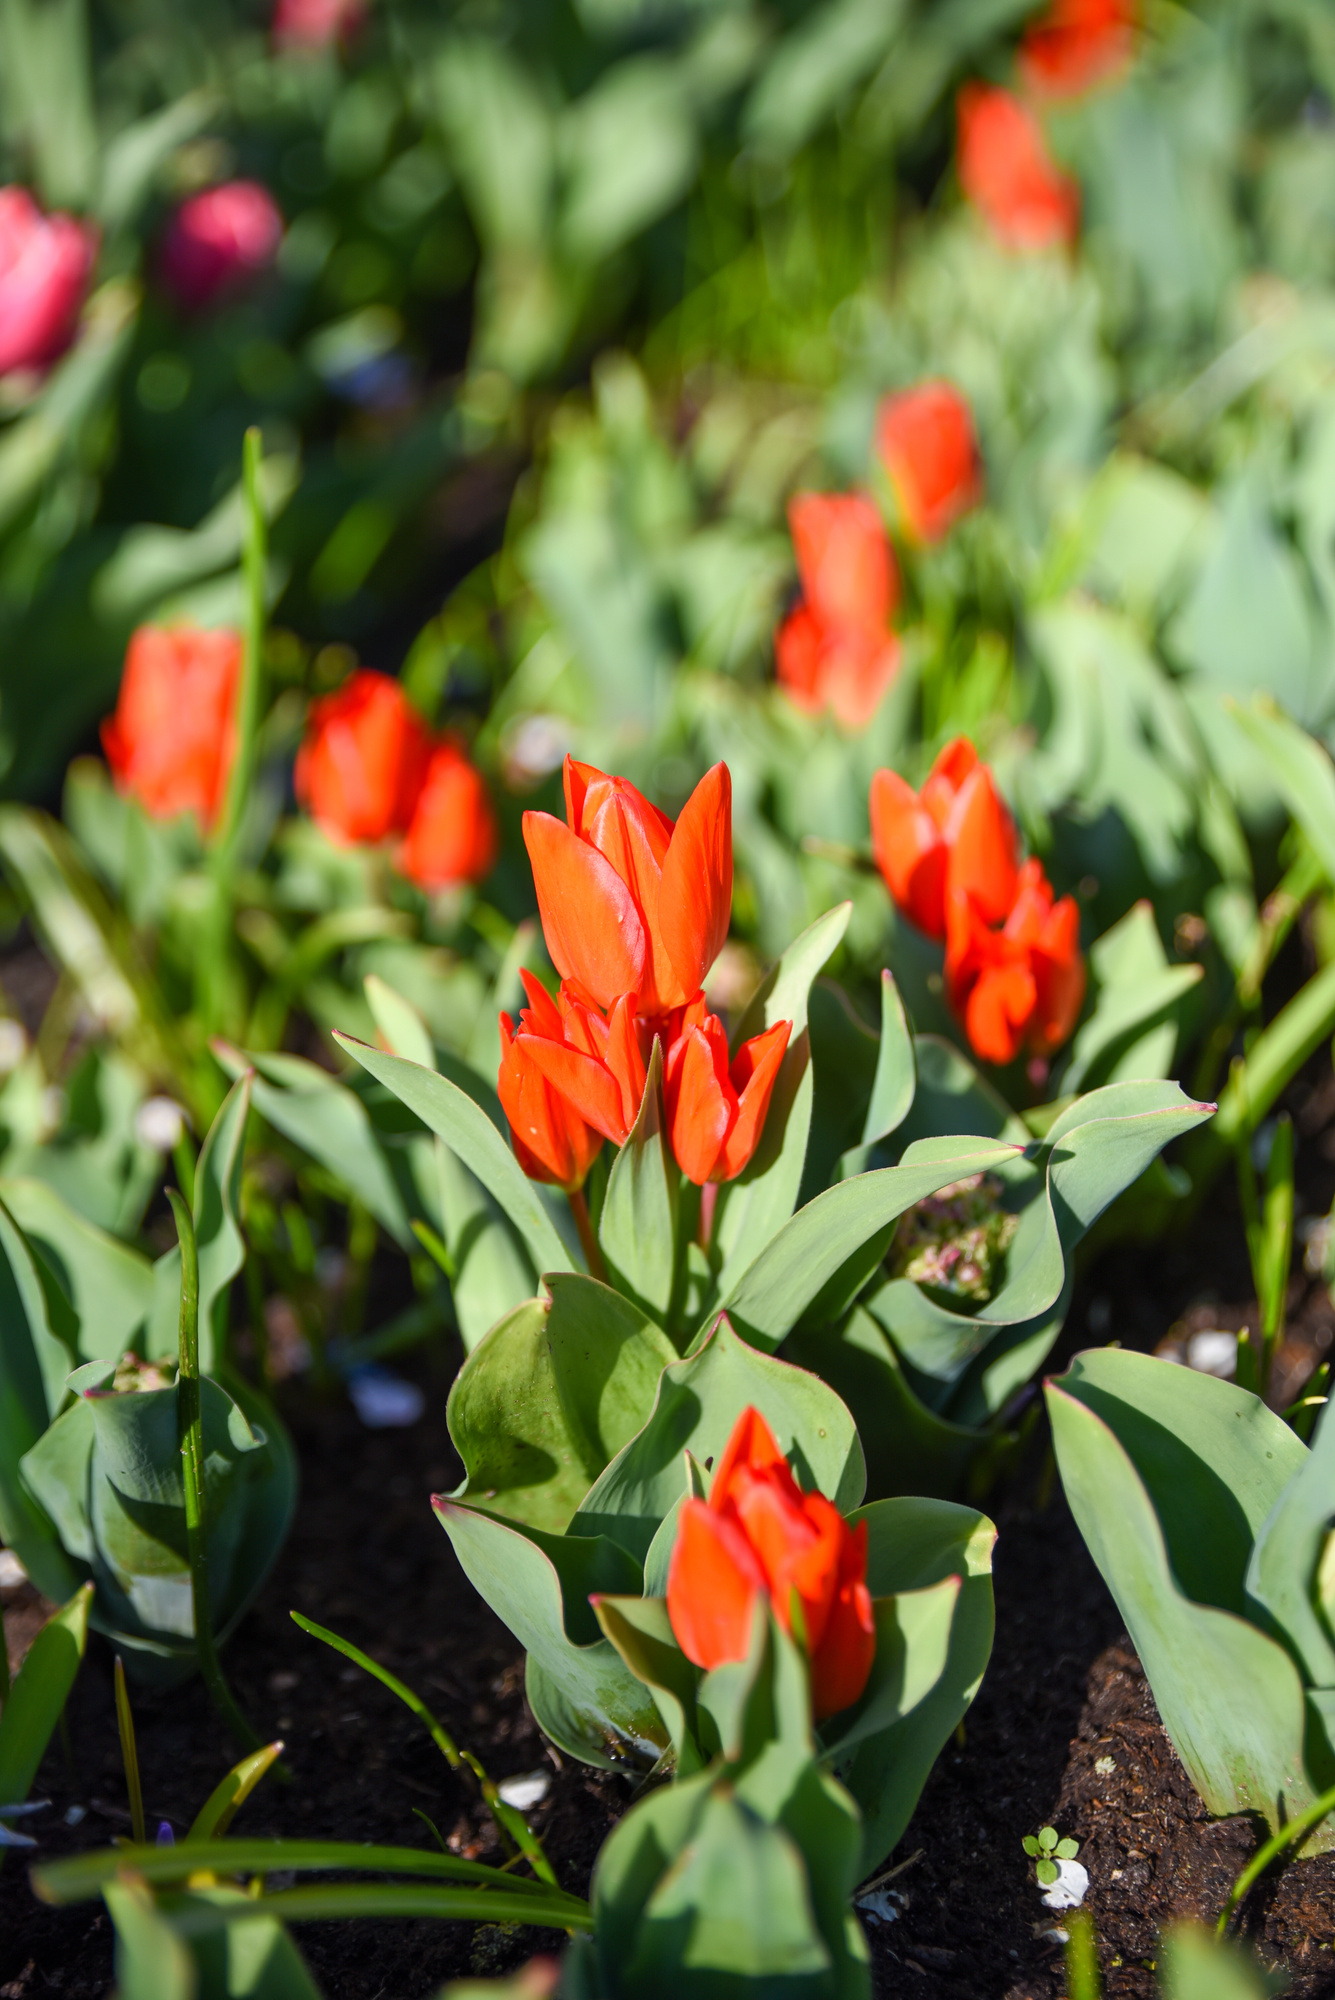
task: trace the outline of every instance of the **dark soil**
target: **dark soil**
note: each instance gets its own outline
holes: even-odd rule
[[[1158,1933],[1175,1916],[1214,1918],[1256,1838],[1246,1821],[1208,1821],[1168,1741],[1118,1616],[1066,1509],[1041,1435],[1007,1493],[997,1495],[997,1646],[962,1742],[947,1745],[899,1851],[897,1919],[868,1922],[878,1995],[920,1994],[923,2000],[1057,2000],[1066,1992],[1056,1914],[1044,1910],[1021,1839],[1049,1822],[1081,1842],[1110,2000],[1152,2000]],[[342,1397],[320,1400],[307,1384],[284,1384],[284,1410],[301,1454],[305,1481],[296,1526],[276,1572],[227,1652],[234,1688],[259,1729],[284,1738],[295,1782],[285,1788],[269,1778],[242,1811],[237,1831],[430,1845],[425,1813],[456,1852],[493,1861],[502,1858],[474,1784],[449,1769],[419,1726],[388,1692],[290,1624],[293,1606],[344,1633],[411,1683],[497,1779],[548,1767],[552,1789],[531,1816],[564,1885],[584,1892],[600,1842],[629,1797],[624,1782],[572,1765],[546,1747],[524,1702],[521,1650],[464,1579],[426,1501],[459,1476],[443,1417],[454,1355],[407,1365],[428,1392],[427,1416],[409,1431],[367,1432]],[[1153,1348],[1181,1324],[1238,1326],[1254,1313],[1236,1206],[1225,1188],[1182,1244],[1109,1251],[1076,1297],[1063,1352],[1111,1338]],[[501,1972],[563,1942],[551,1933],[421,1922],[308,1925],[300,1943],[330,2000],[420,2000],[452,1976]],[[43,1854],[98,1846],[129,1829],[106,1646],[95,1640],[70,1705],[70,1762],[57,1746],[41,1772]],[[98,1905],[56,1911],[35,1903],[17,1855],[0,1876],[0,2000],[91,2000],[110,1991],[113,1938]],[[233,1755],[197,1683],[167,1696],[134,1696],[148,1819],[183,1830]],[[1244,1924],[1267,1963],[1288,1967],[1294,2000],[1335,2000],[1335,1855],[1297,1865],[1252,1893]],[[1323,1284],[1297,1277],[1292,1293],[1293,1369],[1329,1345],[1334,1315]],[[1325,1210],[1335,1173],[1323,1140],[1329,1114],[1299,1129],[1301,1177],[1309,1212]],[[5,1610],[11,1652],[21,1648],[37,1620],[26,1588]]]

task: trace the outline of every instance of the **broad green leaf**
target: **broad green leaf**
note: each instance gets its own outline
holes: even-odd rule
[[[652,1410],[663,1368],[678,1361],[678,1353],[650,1316],[617,1291],[578,1274],[553,1274],[546,1280],[551,1300],[546,1329],[552,1371],[561,1410],[584,1463],[601,1471],[645,1424]]]
[[[276,1915],[256,1907],[254,1899],[233,1885],[193,1886],[173,1901],[172,1920],[188,1939],[200,1976],[199,2000],[273,2000],[322,2000],[322,1996],[290,1934]]]
[[[199,1342],[201,1371],[206,1374],[218,1366],[226,1350],[227,1292],[232,1280],[245,1265],[246,1249],[237,1218],[252,1078],[248,1071],[231,1088],[206,1135],[196,1167],[193,1207],[199,1258]],[[179,1346],[180,1251],[173,1247],[154,1264],[154,1299],[146,1339],[146,1352],[150,1358],[175,1357]]]
[[[610,1535],[643,1564],[661,1522],[681,1497],[683,1453],[688,1450],[703,1464],[718,1458],[744,1408],[754,1406],[766,1419],[805,1489],[817,1487],[845,1511],[861,1499],[866,1480],[861,1449],[852,1420],[837,1396],[819,1379],[762,1353],[739,1339],[724,1317],[697,1352],[663,1369],[653,1410],[642,1430],[623,1447],[585,1496],[572,1523],[573,1533]]]
[[[342,1034],[334,1038],[371,1074],[379,1079],[434,1131],[478,1178],[519,1231],[539,1271],[571,1270],[571,1259],[535,1191],[492,1122],[473,1100],[443,1077]]]
[[[522,1240],[482,1184],[441,1140],[422,1139],[422,1146],[431,1149],[430,1168],[437,1195],[441,1232],[456,1267],[449,1286],[461,1338],[468,1355],[476,1349],[492,1326],[535,1293],[539,1279]]]
[[[195,1963],[189,1948],[158,1909],[151,1892],[142,1879],[128,1876],[108,1882],[103,1893],[116,1932],[116,2000],[198,2000],[199,1989]]]
[[[1327,1402],[1310,1451],[1289,1480],[1257,1532],[1246,1575],[1247,1594],[1259,1606],[1273,1636],[1284,1642],[1296,1655],[1310,1685],[1326,1689],[1335,1685],[1335,1644],[1316,1606],[1315,1582],[1330,1523],[1335,1482],[1335,1423],[1331,1423]]]
[[[0,1196],[34,1250],[57,1278],[78,1319],[78,1359],[118,1358],[132,1345],[151,1314],[154,1296],[153,1267],[140,1252],[117,1240],[74,1211],[53,1188],[35,1178],[0,1178]]]
[[[565,1528],[600,1468],[581,1457],[581,1447],[588,1449],[587,1435],[572,1435],[558,1396],[547,1332],[549,1303],[537,1298],[519,1305],[492,1328],[465,1362],[451,1390],[447,1410],[448,1429],[466,1469],[461,1496],[488,1504],[498,1513],[556,1533]]]
[[[561,245],[574,264],[592,264],[608,256],[675,205],[688,190],[696,172],[698,140],[685,81],[676,64],[657,54],[626,58],[611,67],[567,109],[560,133],[565,189],[559,224]]]
[[[1106,1068],[1126,1046],[1143,1038],[1151,1024],[1170,1014],[1203,976],[1203,967],[1197,964],[1170,966],[1162,949],[1150,904],[1142,902],[1091,947],[1090,962],[1096,993],[1094,1009],[1078,1030],[1061,1077],[1062,1092],[1081,1091],[1096,1076],[1106,1075]],[[1176,1041],[1175,1033],[1167,1038],[1169,1061]]]
[[[427,1069],[437,1068],[432,1040],[426,1025],[417,1009],[377,974],[369,974],[363,983],[366,998],[382,1039],[392,1052]]]
[[[599,1223],[599,1243],[614,1284],[663,1325],[667,1324],[675,1283],[679,1170],[673,1161],[665,1128],[662,1089],[662,1044],[656,1039],[637,1120],[612,1164]]]
[[[838,1174],[838,1161],[861,1133],[874,1078],[879,1044],[875,1035],[861,1019],[846,993],[833,981],[823,978],[816,980],[810,995],[808,1023],[812,1056],[813,1096],[811,1121],[798,1205],[822,1191]]]
[[[928,1409],[910,1387],[892,1342],[868,1310],[861,1305],[839,1323],[797,1329],[784,1343],[780,1355],[826,1380],[853,1412],[866,1454],[868,1491],[874,1498],[925,1493],[947,1499],[961,1490],[971,1469],[989,1444],[989,1432],[950,1422]]]
[[[881,1032],[876,1072],[862,1134],[862,1145],[869,1145],[887,1138],[903,1124],[913,1104],[917,1086],[916,1054],[913,1036],[903,1003],[891,972],[886,968],[881,975]]]
[[[1288,811],[1301,828],[1330,881],[1335,883],[1335,767],[1326,748],[1297,724],[1268,695],[1258,694],[1249,702],[1230,702],[1230,715],[1259,752]]]
[[[904,1650],[897,1693],[898,1713],[876,1730],[863,1726],[876,1699],[884,1699],[885,1684],[878,1666],[862,1703],[845,1718],[835,1717],[821,1730],[829,1763],[860,1805],[863,1815],[862,1873],[875,1866],[895,1845],[907,1827],[934,1762],[978,1691],[990,1656],[994,1626],[991,1566],[996,1529],[986,1515],[948,1502],[908,1497],[874,1502],[851,1518],[869,1524],[868,1587],[877,1603],[895,1602],[898,1643]],[[943,1636],[945,1656],[936,1664]]]
[[[601,1629],[633,1675],[651,1690],[674,1747],[677,1779],[688,1778],[706,1762],[698,1743],[700,1723],[696,1701],[699,1672],[679,1648],[662,1595],[622,1596],[601,1595],[593,1606]]]
[[[85,1583],[43,1626],[32,1643],[0,1713],[0,1804],[16,1804],[25,1801],[76,1677],[85,1647],[93,1585]]]
[[[651,1697],[600,1633],[588,1601],[590,1594],[637,1593],[641,1582],[640,1567],[618,1545],[602,1536],[558,1536],[501,1521],[475,1509],[438,1496],[432,1503],[468,1578],[528,1652],[530,1700],[540,1723],[572,1755],[607,1768],[615,1767],[608,1747],[619,1744],[633,1756],[654,1762],[665,1746],[666,1734]],[[548,1688],[555,1699],[543,1701]]]
[[[751,1343],[771,1350],[868,1245],[874,1262],[881,1252],[874,1246],[903,1212],[931,1192],[974,1173],[986,1172],[1013,1158],[1016,1149],[1006,1144],[966,1139],[937,1142],[935,1159],[865,1173],[828,1189],[784,1224],[722,1298],[721,1304]],[[857,1289],[869,1273],[869,1266],[857,1268]]]
[[[1203,1925],[1185,1920],[1169,1927],[1160,1939],[1159,1954],[1163,2000],[1264,2000],[1276,1990],[1260,1969],[1235,1943],[1219,1939]]]
[[[36,1264],[24,1237],[6,1209],[0,1203],[0,1538],[14,1550],[38,1588],[57,1601],[71,1595],[79,1580],[51,1522],[20,1475],[20,1460],[40,1440],[65,1397],[64,1381],[75,1358],[71,1345],[55,1331]]]
[[[842,939],[852,910],[847,902],[826,913],[797,938],[773,968],[750,1003],[732,1038],[734,1052],[744,1041],[781,1020],[793,1023],[789,1045],[775,1082],[760,1145],[744,1173],[720,1189],[713,1227],[712,1254],[722,1261],[717,1285],[721,1299],[729,1294],[744,1271],[791,1216],[800,1190],[811,1117],[813,1091],[807,1013],[812,984]]]
[[[273,1053],[246,1054],[215,1042],[215,1054],[229,1074],[238,1079],[253,1069],[252,1095],[256,1111],[281,1134],[327,1169],[355,1195],[402,1248],[409,1248],[413,1241],[403,1200],[366,1109],[355,1093],[325,1070],[301,1057]]]
[[[1241,1595],[1238,1552],[1245,1552],[1256,1524],[1247,1517],[1277,1473],[1275,1459],[1245,1463],[1259,1424],[1229,1385],[1148,1357],[1107,1351],[1079,1358],[1061,1384],[1048,1383],[1047,1396],[1057,1460],[1071,1509],[1123,1617],[1147,1674],[1163,1723],[1207,1808],[1216,1814],[1257,1813],[1273,1830],[1314,1801],[1304,1765],[1305,1695],[1288,1653],[1243,1618],[1204,1599],[1211,1583],[1223,1597]],[[1223,1399],[1189,1394],[1176,1414],[1200,1447],[1220,1455],[1209,1465],[1155,1417],[1099,1387],[1101,1377],[1142,1394],[1151,1389],[1150,1369],[1222,1392]],[[1141,1461],[1159,1478],[1157,1495],[1141,1480]],[[1155,1400],[1166,1413],[1173,1400],[1161,1391]],[[1241,1491],[1230,1487],[1234,1472],[1242,1475]],[[1142,1365],[1108,1371],[1107,1363]]]

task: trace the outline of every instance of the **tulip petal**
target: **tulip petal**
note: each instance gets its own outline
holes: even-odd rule
[[[947,854],[936,825],[904,778],[887,768],[874,774],[870,792],[870,812],[873,852],[894,902],[929,937],[939,938],[944,934]]]
[[[1021,961],[985,967],[970,993],[964,1009],[965,1028],[974,1051],[984,1060],[1001,1066],[1015,1059],[1037,1002],[1036,984],[1026,956]]]
[[[659,905],[659,933],[682,988],[681,1000],[699,991],[727,936],[730,922],[733,875],[730,774],[726,765],[718,762],[699,782],[679,816],[663,863]]]
[[[624,1120],[622,1090],[611,1073],[599,1060],[567,1045],[540,1036],[521,1035],[515,1039],[550,1085],[586,1122],[617,1146],[624,1144],[630,1127]]]
[[[814,1718],[818,1721],[842,1711],[859,1699],[867,1684],[875,1654],[876,1634],[872,1601],[865,1582],[860,1578],[842,1583],[836,1592],[820,1643],[810,1659]]]
[[[711,1177],[721,1181],[733,1180],[749,1163],[755,1153],[767,1116],[772,1092],[789,1043],[792,1023],[778,1022],[743,1045],[732,1065],[729,1080],[737,1095],[737,1112],[724,1140]]]
[[[1018,882],[1017,837],[1013,820],[996,791],[988,766],[976,765],[962,785],[945,830],[947,895],[959,888],[969,893],[987,923],[1000,923],[1010,911]]]
[[[726,1046],[721,1054],[703,1027],[690,1027],[677,1041],[672,1051],[667,1093],[669,1138],[675,1161],[687,1178],[698,1186],[708,1182],[726,1135],[731,1114],[726,1069]]]
[[[670,1623],[681,1649],[692,1663],[706,1670],[746,1658],[749,1647],[753,1609],[757,1595],[764,1590],[764,1575],[740,1528],[719,1515],[703,1502],[689,1498],[681,1508],[676,1540],[669,1565],[666,1598]]]
[[[552,960],[563,978],[577,979],[603,1008],[611,1005],[622,993],[639,993],[646,972],[647,948],[643,924],[629,889],[602,855],[550,815],[528,811],[523,818],[523,833],[532,868],[544,934]]]
[[[714,1468],[709,1504],[719,1510],[729,1498],[734,1478],[740,1468],[756,1473],[782,1469],[788,1476],[794,1492],[798,1491],[787,1462],[766,1419],[754,1406],[746,1406],[736,1421],[728,1441]]]

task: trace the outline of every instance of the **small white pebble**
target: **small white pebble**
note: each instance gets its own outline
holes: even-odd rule
[[[80,1805],[71,1805],[63,1816],[64,1824],[71,1827],[78,1825],[86,1815],[87,1809]]]
[[[0,1548],[0,1589],[14,1588],[27,1581],[27,1573],[19,1558],[10,1548]]]
[[[904,1901],[899,1893],[887,1887],[879,1887],[857,1898],[857,1907],[867,1915],[882,1923],[891,1923],[899,1919]]]
[[[164,1153],[171,1152],[179,1143],[185,1130],[186,1116],[182,1106],[169,1096],[156,1095],[146,1099],[139,1107],[134,1119],[136,1138],[146,1147]]]
[[[1206,1329],[1194,1333],[1188,1341],[1186,1350],[1188,1364],[1193,1370],[1231,1379],[1237,1369],[1238,1334],[1219,1329]]]
[[[23,1058],[28,1048],[28,1036],[21,1022],[11,1017],[0,1018],[0,1074],[8,1074],[16,1068]]]
[[[1086,1867],[1076,1860],[1056,1859],[1054,1864],[1058,1871],[1058,1879],[1043,1891],[1042,1901],[1046,1907],[1059,1910],[1079,1908],[1082,1904],[1089,1885],[1089,1876]]]
[[[1108,1776],[1116,1770],[1116,1760],[1110,1755],[1105,1755],[1096,1760],[1093,1768],[1096,1773],[1102,1776]]]
[[[550,1771],[536,1770],[501,1781],[497,1788],[498,1795],[504,1803],[520,1811],[525,1811],[539,1804],[546,1798],[551,1787],[551,1775]]]

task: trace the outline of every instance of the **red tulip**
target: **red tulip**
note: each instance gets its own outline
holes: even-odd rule
[[[731,788],[727,766],[718,763],[700,780],[675,825],[623,778],[610,776],[567,757],[564,769],[567,825],[545,813],[526,812],[523,823],[544,933],[551,958],[562,978],[575,981],[603,1010],[629,995],[634,1012],[653,1018],[693,999],[727,936],[732,883]]]
[[[550,1083],[532,1057],[528,1042],[548,1039],[559,1043],[564,1037],[559,1007],[532,976],[524,970],[521,975],[530,1007],[522,1011],[517,1034],[507,1013],[500,1016],[502,1057],[497,1090],[510,1127],[515,1155],[529,1178],[555,1183],[569,1194],[580,1188],[604,1140],[578,1114],[571,1103]]]
[[[1006,90],[977,84],[964,85],[957,98],[959,179],[966,197],[982,214],[1002,244],[1019,251],[1035,251],[1074,244],[1079,218],[1079,192],[1076,184],[1055,165],[1048,151],[1039,122],[1031,108]]]
[[[666,1111],[671,1149],[682,1172],[696,1185],[733,1180],[749,1164],[759,1142],[777,1075],[790,1039],[791,1022],[779,1022],[745,1042],[730,1065],[727,1038],[719,1018],[708,1011],[702,994],[684,1010],[665,1062]]]
[[[164,283],[182,307],[191,311],[204,309],[272,264],[283,235],[283,219],[268,189],[255,181],[238,180],[210,188],[186,200],[173,215],[162,248],[160,269]]]
[[[866,495],[801,493],[789,503],[789,520],[804,596],[785,621],[775,640],[776,679],[796,706],[813,714],[830,707],[845,728],[865,727],[898,672],[900,644],[887,625],[900,591],[893,551],[874,503]]]
[[[119,790],[137,798],[152,817],[164,819],[192,810],[203,828],[211,826],[222,804],[236,745],[235,712],[242,657],[241,637],[231,629],[203,630],[185,625],[168,628],[142,626],[131,636],[115,712],[101,727],[102,745]]]
[[[940,752],[919,794],[896,773],[885,769],[876,772],[871,784],[870,809],[873,853],[894,901],[927,936],[945,937],[949,898],[955,890],[966,890],[985,922],[999,922],[1009,913],[1017,885],[1018,845],[1014,823],[997,792],[989,767],[980,761],[972,744],[961,736]]]
[[[362,0],[277,0],[273,13],[271,28],[274,44],[283,49],[318,49],[351,39],[364,23],[366,10]]]
[[[336,692],[313,703],[295,765],[296,796],[330,839],[342,844],[379,842],[392,834],[408,832],[426,779],[432,752],[428,728],[393,677],[360,668]]]
[[[1020,869],[1014,903],[1001,929],[990,929],[974,900],[962,889],[953,893],[948,912],[946,983],[950,1003],[963,1022],[973,1050],[984,1060],[1002,1065],[1014,1060],[1023,1046],[1036,1056],[1048,1056],[1071,1035],[1084,997],[1086,973],[1078,942],[1079,917],[1075,902],[1069,895],[1056,902],[1038,859],[1029,858]]]
[[[562,981],[558,1004],[538,1017],[533,991],[525,981],[536,1016],[522,1025],[515,1044],[552,1087],[585,1122],[617,1146],[624,1144],[635,1122],[643,1098],[647,1072],[632,995],[620,996],[605,1015],[573,981]]]
[[[44,370],[71,345],[90,278],[97,249],[97,232],[64,213],[44,215],[23,187],[0,187],[0,377],[19,370]]]
[[[957,390],[946,381],[932,380],[885,399],[879,408],[876,430],[877,451],[892,485],[902,526],[915,542],[928,544],[940,541],[957,519],[980,502],[983,487],[980,457],[969,406]]]
[[[814,1715],[819,1720],[847,1708],[861,1696],[870,1674],[876,1642],[872,1602],[866,1585],[867,1533],[865,1521],[852,1531],[832,1503],[818,1492],[802,1493],[764,1418],[752,1407],[742,1413],[715,1470],[708,1502],[690,1498],[683,1504],[668,1573],[667,1606],[672,1629],[686,1657],[705,1670],[747,1658],[756,1600],[767,1594],[779,1625],[802,1645],[810,1664]]]
[[[1020,46],[1018,60],[1023,82],[1034,95],[1055,99],[1077,96],[1121,73],[1132,58],[1138,11],[1136,0],[1052,0],[1047,12],[1027,29]]]
[[[494,866],[498,849],[498,834],[494,810],[483,778],[468,757],[462,740],[450,733],[438,739],[431,753],[405,838],[396,856],[396,865],[407,878],[431,890],[454,883],[481,881]]]

